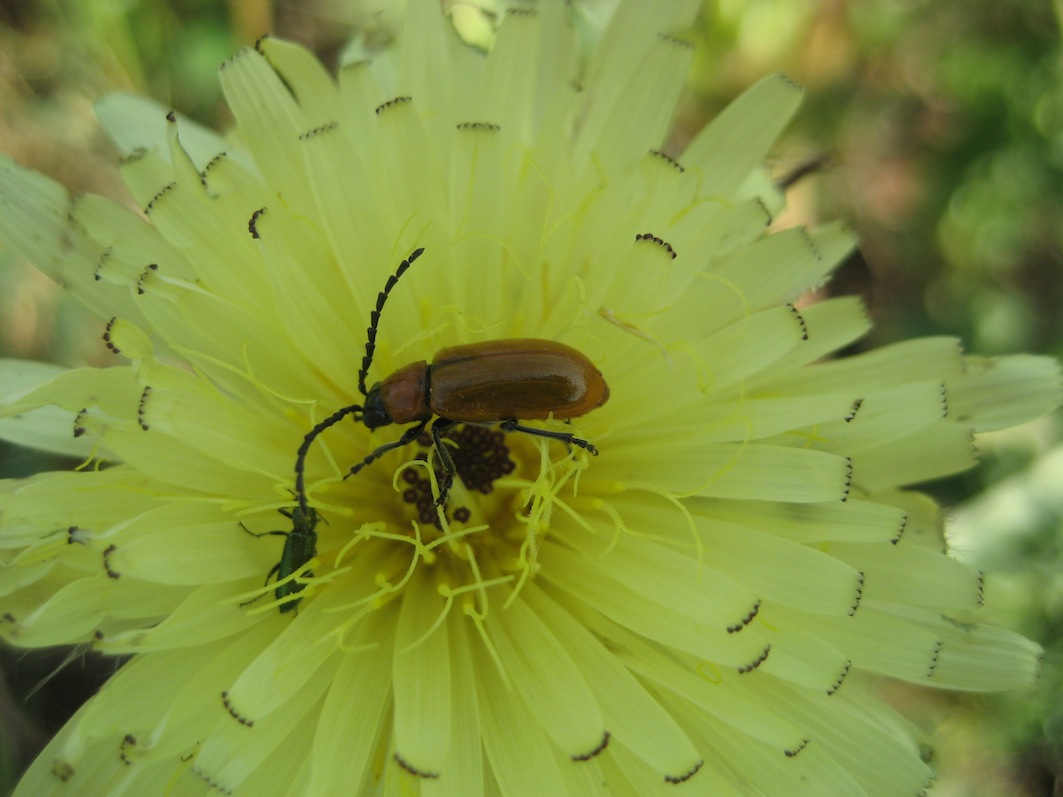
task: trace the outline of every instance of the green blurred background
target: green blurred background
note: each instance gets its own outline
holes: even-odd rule
[[[789,191],[790,207],[780,226],[845,217],[863,242],[827,290],[863,295],[877,326],[861,349],[918,335],[959,335],[972,351],[989,354],[1022,350],[1059,355],[1063,350],[1063,57],[1060,46],[1061,0],[707,0],[702,20],[688,36],[700,45],[688,92],[678,116],[674,151],[722,106],[761,76],[781,69],[808,89],[805,107],[769,166],[780,180],[816,163]],[[116,155],[94,122],[92,102],[116,88],[144,93],[207,125],[224,128],[228,121],[216,78],[217,64],[267,31],[308,44],[331,66],[354,24],[388,1],[266,0],[0,0],[0,150],[78,191],[93,191],[128,200],[115,168]],[[950,537],[954,553],[986,571],[990,620],[1022,631],[1046,646],[1045,670],[1039,688],[1013,695],[959,696],[887,683],[882,689],[933,740],[937,797],[1063,796],[1063,570],[1063,454],[1059,415],[979,440],[983,464],[959,477],[926,486],[955,518]],[[41,744],[114,668],[114,663],[66,651],[36,653],[0,652],[6,684],[0,684],[0,793],[4,793]],[[0,247],[0,355],[78,365],[107,362],[98,324],[26,263]],[[12,447],[0,447],[0,476],[16,476],[71,464]],[[40,683],[69,659],[56,678]]]

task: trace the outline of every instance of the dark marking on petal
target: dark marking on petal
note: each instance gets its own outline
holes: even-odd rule
[[[11,612],[6,612],[2,615],[2,619],[6,622],[13,625],[17,623],[15,616]]]
[[[810,740],[805,737],[796,748],[784,750],[784,755],[788,758],[794,758],[804,750],[808,745]]]
[[[977,604],[980,608],[984,606],[985,588],[985,575],[980,569],[977,573],[978,580],[977,589]]]
[[[847,660],[845,665],[841,672],[825,693],[829,696],[835,694],[846,680],[852,668],[852,661]]]
[[[167,194],[176,188],[177,184],[176,182],[171,182],[158,191],[145,207],[145,214],[150,215],[161,199]]]
[[[223,704],[230,715],[242,725],[249,728],[253,727],[254,721],[244,716],[237,711],[231,702],[227,691],[223,691],[221,694]]]
[[[769,657],[772,645],[768,644],[757,659],[748,664],[738,668],[739,674],[747,674],[759,668]]]
[[[601,740],[595,748],[586,753],[572,755],[571,760],[578,762],[584,762],[593,759],[606,749],[610,741],[611,735],[608,731],[604,731]]]
[[[848,423],[854,420],[864,401],[862,398],[858,398],[853,403],[848,414],[844,417],[844,421]]]
[[[167,121],[171,123],[176,123],[177,119],[175,110],[169,110],[166,115]]]
[[[150,275],[158,270],[158,264],[149,264],[140,275],[137,282],[137,293],[140,295],[144,295],[146,291],[144,284],[146,280]]]
[[[674,158],[661,150],[652,149],[648,152],[653,156],[664,162],[674,168],[677,172],[681,174],[685,172],[685,168]]]
[[[119,165],[122,166],[133,164],[145,157],[148,151],[144,146],[137,146],[127,154],[120,157],[119,160]]]
[[[864,572],[858,572],[858,577],[854,601],[848,613],[849,616],[854,616],[860,605],[862,600],[862,594],[865,577]]]
[[[252,215],[249,221],[248,226],[249,231],[253,239],[259,239],[260,235],[257,228],[257,223],[260,217],[266,212],[267,208],[263,207],[255,211]]]
[[[757,599],[750,611],[737,623],[726,627],[727,632],[731,634],[739,632],[749,625],[754,620],[758,614],[761,606],[761,600]]]
[[[108,246],[103,251],[98,259],[97,263],[94,270],[94,281],[102,281],[102,271],[107,261],[113,254],[113,247]]]
[[[843,494],[841,497],[841,502],[847,502],[852,484],[853,476],[853,465],[851,457],[846,457],[846,472],[844,489]]]
[[[801,328],[801,339],[806,342],[809,338],[808,331],[806,322],[799,310],[792,304],[787,304],[787,306],[795,316]]]
[[[691,42],[671,34],[663,33],[658,34],[658,39],[665,43],[677,45],[687,49],[694,49],[694,44]]]
[[[537,17],[537,12],[534,8],[518,7],[510,7],[506,9],[506,18],[523,18],[527,19]]]
[[[117,320],[117,317],[112,317],[105,326],[105,331],[103,335],[103,339],[107,348],[115,354],[121,354],[120,349],[112,342],[111,335],[113,326]]]
[[[339,127],[339,123],[335,121],[332,121],[309,130],[299,135],[299,140],[304,141],[314,138],[324,133],[334,131]]]
[[[232,790],[222,785],[197,767],[193,767],[192,771],[211,788],[223,794],[228,795],[232,793]]]
[[[670,255],[671,259],[675,259],[677,257],[677,253],[669,243],[651,233],[645,233],[635,235],[635,241],[648,241],[657,245]]]
[[[940,398],[942,406],[942,418],[947,418],[949,413],[949,405],[946,386],[943,382],[940,386]]]
[[[215,155],[204,167],[200,173],[201,182],[204,187],[208,187],[208,174],[220,163],[228,157],[228,153],[223,151]]]
[[[812,255],[817,261],[821,261],[822,257],[815,243],[813,238],[806,228],[802,227],[799,231],[806,243]]]
[[[105,636],[101,630],[97,629],[98,630],[94,631],[93,638],[95,642],[100,642],[104,640]]]
[[[135,737],[131,734],[126,734],[122,741],[120,749],[120,758],[127,766],[132,764],[132,763],[127,754],[127,748],[135,747],[137,743]]]
[[[430,772],[418,769],[405,760],[396,752],[393,757],[395,761],[400,767],[414,776],[426,779],[436,779],[440,777],[440,772]]]
[[[375,115],[380,116],[382,112],[402,104],[412,102],[412,96],[399,96],[381,104],[375,108]]]
[[[464,122],[456,125],[456,129],[464,131],[469,130],[473,131],[494,132],[498,132],[502,129],[499,124],[487,122]]]
[[[87,430],[82,424],[82,417],[88,412],[87,408],[83,408],[75,417],[73,435],[76,438],[80,437],[85,434]]]
[[[943,641],[940,640],[935,643],[934,649],[931,655],[927,670],[926,677],[931,678],[934,674],[938,665],[944,645]]]
[[[704,759],[700,759],[689,771],[677,776],[669,775],[665,775],[664,779],[666,783],[673,784],[680,784],[687,781],[700,771],[704,764]]]
[[[145,420],[145,408],[147,400],[152,390],[151,386],[146,386],[141,395],[138,405],[137,415],[138,423],[144,431],[148,431],[150,427]]]
[[[51,773],[61,781],[65,783],[75,774],[75,769],[71,764],[65,761],[56,759],[51,766]]]
[[[89,530],[83,529],[75,525],[73,525],[68,528],[67,535],[67,544],[79,544],[83,545],[87,544],[86,536],[87,536]]]
[[[759,197],[755,197],[755,201],[765,216],[765,227],[770,226],[774,220],[774,216],[764,200]]]
[[[909,515],[906,511],[902,516],[899,528],[894,538],[890,541],[892,545],[897,545],[905,533],[909,519]]]
[[[103,562],[104,568],[108,576],[113,579],[116,580],[120,578],[121,574],[112,568],[110,559],[112,554],[117,550],[116,544],[112,544],[103,551]]]

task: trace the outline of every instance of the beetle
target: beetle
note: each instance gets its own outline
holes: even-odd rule
[[[257,533],[251,531],[241,523],[241,527],[248,533],[256,537],[275,535],[286,537],[280,560],[267,574],[266,583],[276,574],[278,582],[302,570],[308,562],[316,556],[317,534],[315,530],[318,520],[318,516],[316,510],[306,505],[305,500],[300,500],[299,505],[290,511],[281,508],[280,513],[292,520],[292,531],[276,530]],[[284,599],[303,590],[306,585],[295,580],[278,585],[274,591],[276,599],[284,602],[279,605],[280,612],[285,613],[296,608],[301,598]]]
[[[295,464],[297,497],[305,507],[305,458],[315,438],[350,414],[371,430],[391,424],[411,424],[396,441],[378,447],[350,469],[345,478],[354,475],[389,451],[407,445],[420,436],[434,417],[429,431],[443,472],[434,506],[444,506],[457,469],[441,435],[457,423],[498,423],[504,432],[518,432],[558,440],[598,455],[597,449],[588,441],[572,434],[523,426],[520,420],[565,419],[577,418],[604,404],[610,393],[602,374],[587,357],[572,347],[554,341],[528,338],[494,340],[440,349],[430,364],[423,360],[405,365],[367,390],[365,381],[374,356],[379,317],[393,287],[425,249],[417,248],[402,262],[379,294],[367,330],[366,348],[359,374],[359,388],[365,402],[344,407],[315,425],[304,437]]]

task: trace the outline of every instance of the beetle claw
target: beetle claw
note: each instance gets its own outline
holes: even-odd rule
[[[434,507],[445,506],[453,480],[453,474],[445,474],[441,480],[439,486],[439,495],[433,502],[432,506]]]

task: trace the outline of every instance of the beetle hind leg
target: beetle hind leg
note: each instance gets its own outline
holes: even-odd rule
[[[596,447],[586,439],[580,438],[571,433],[558,432],[520,425],[516,420],[506,420],[499,425],[504,432],[520,432],[531,435],[543,437],[560,441],[568,445],[574,445],[584,449],[596,457],[599,453]]]

